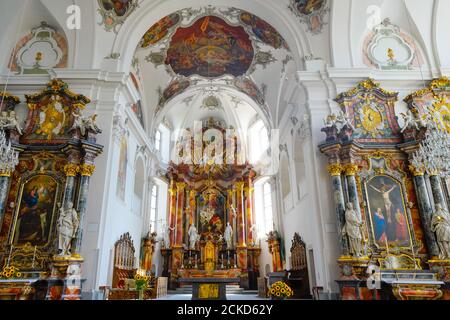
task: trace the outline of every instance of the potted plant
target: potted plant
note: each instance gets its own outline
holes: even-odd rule
[[[142,274],[137,273],[134,277],[136,289],[139,293],[139,300],[143,300],[144,298],[144,293],[145,291],[148,287],[148,283],[150,279],[150,277],[145,275],[140,275]]]
[[[271,299],[282,300],[283,300],[292,296],[293,296],[293,290],[285,283],[281,281],[277,281],[271,285],[269,292]]]

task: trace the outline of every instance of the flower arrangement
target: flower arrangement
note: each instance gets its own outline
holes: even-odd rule
[[[272,298],[288,298],[292,296],[293,296],[293,290],[285,283],[281,281],[278,281],[271,285],[269,293]]]
[[[136,288],[138,290],[144,290],[148,287],[148,283],[151,277],[137,273],[134,277]]]
[[[0,278],[4,278],[8,279],[13,278],[20,278],[22,275],[18,268],[13,266],[5,266],[2,272],[0,272]]]

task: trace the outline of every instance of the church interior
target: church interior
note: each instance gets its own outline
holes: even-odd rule
[[[262,299],[353,300],[450,300],[450,82],[449,1],[441,0],[240,0],[5,0],[0,2],[0,300],[205,300]]]

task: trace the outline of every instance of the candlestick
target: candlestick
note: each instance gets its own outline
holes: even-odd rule
[[[237,255],[235,252],[234,257],[234,268],[237,268]]]

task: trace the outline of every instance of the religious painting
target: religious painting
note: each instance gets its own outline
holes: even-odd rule
[[[411,245],[410,227],[408,220],[406,207],[404,201],[403,192],[403,188],[400,182],[389,176],[385,175],[378,175],[369,179],[365,184],[365,188],[370,220],[371,220],[373,237],[377,246],[381,248],[385,248],[389,245],[391,247],[402,248],[406,247],[410,249]]]
[[[165,63],[171,66],[172,70],[177,74],[185,76],[197,75],[209,78],[219,77],[228,74],[236,77],[245,74],[252,64],[254,54],[254,50],[249,36],[241,26],[232,26],[219,17],[213,16],[207,16],[199,19],[191,26],[184,28],[178,28],[172,37]]]
[[[117,181],[116,192],[117,197],[123,201],[125,201],[125,195],[127,175],[128,157],[128,145],[127,136],[123,135],[120,142],[119,166]]]
[[[160,98],[159,102],[159,106],[162,106],[168,101],[177,95],[182,93],[183,92],[190,86],[190,82],[187,80],[173,80],[163,92]]]
[[[21,188],[19,206],[17,211],[14,229],[13,242],[13,246],[20,246],[29,243],[33,246],[44,246],[49,242],[51,234],[51,227],[53,223],[54,214],[57,209],[57,196],[59,189],[59,184],[52,176],[43,174],[37,174],[25,181]]]
[[[126,19],[133,11],[138,5],[138,0],[98,0],[99,6],[99,11],[102,16],[104,26],[106,31],[114,30],[114,32],[117,32],[117,26],[124,23]]]
[[[144,128],[144,121],[143,117],[142,108],[141,100],[139,100],[131,106],[131,108],[133,112],[137,117],[143,128]]]
[[[250,27],[256,37],[261,41],[266,44],[271,46],[276,49],[283,48],[289,50],[288,44],[286,42],[276,29],[269,24],[267,22],[252,14],[244,11],[240,15],[240,20],[246,25]]]
[[[252,98],[254,100],[261,106],[265,105],[265,100],[263,95],[261,91],[259,89],[254,82],[249,79],[245,78],[236,78],[234,82],[235,86],[242,92],[246,94]]]
[[[315,34],[320,33],[323,25],[323,17],[327,11],[327,0],[290,0],[289,9],[296,15],[301,18],[301,22],[307,23],[309,31]]]
[[[161,19],[152,26],[150,28],[144,35],[141,41],[141,47],[146,48],[151,45],[153,45],[157,43],[165,37],[166,37],[169,32],[170,28],[178,24],[181,20],[181,16],[177,13],[172,14],[167,16]]]
[[[216,190],[208,190],[200,195],[197,200],[198,202],[197,206],[200,210],[199,219],[200,233],[203,235],[209,233],[209,232],[218,234],[222,234],[224,229],[225,217],[225,209],[226,199],[221,193]]]

